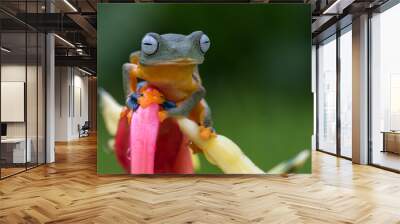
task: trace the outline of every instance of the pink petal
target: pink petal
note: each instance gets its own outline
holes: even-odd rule
[[[131,165],[130,174],[154,174],[154,161],[156,149],[156,144],[160,123],[158,113],[159,109],[159,105],[155,104],[152,104],[145,108],[139,107],[132,115],[130,139],[131,159]]]

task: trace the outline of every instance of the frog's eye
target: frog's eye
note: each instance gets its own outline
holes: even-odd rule
[[[142,51],[146,54],[149,55],[153,54],[157,51],[158,47],[158,41],[153,37],[149,35],[146,35],[142,40],[141,47]]]
[[[210,46],[210,40],[208,36],[204,34],[203,34],[200,39],[200,51],[201,49],[202,53],[206,53],[208,50]]]

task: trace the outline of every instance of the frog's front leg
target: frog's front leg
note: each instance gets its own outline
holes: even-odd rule
[[[129,63],[125,63],[122,67],[123,85],[125,96],[128,97],[133,92],[135,92],[136,88],[138,73],[139,73],[138,64],[140,52],[136,50],[136,52],[131,53],[129,59]]]
[[[137,65],[135,64],[129,63],[125,63],[122,67],[123,85],[125,96],[126,97],[128,97],[131,93],[135,91],[136,87],[136,81],[137,83],[136,77],[138,76],[134,73],[137,73]]]
[[[215,132],[212,126],[213,124],[211,113],[211,111],[207,103],[204,98],[205,94],[204,88],[200,88],[202,92],[196,92],[190,97],[177,107],[167,111],[170,116],[180,116],[189,117],[195,121],[200,125],[199,134],[202,139],[208,139],[215,136]]]
[[[205,97],[206,93],[204,87],[200,86],[194,93],[177,106],[177,107],[167,110],[168,115],[173,117],[177,117],[181,116],[188,117],[189,114],[196,105]]]

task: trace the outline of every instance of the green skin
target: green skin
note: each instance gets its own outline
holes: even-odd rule
[[[156,33],[149,33],[144,36],[150,36],[157,40],[158,44],[157,49],[154,53],[147,54],[142,50],[131,53],[130,57],[135,57],[139,55],[139,63],[144,66],[153,66],[167,64],[177,64],[183,59],[197,66],[193,74],[193,80],[198,83],[199,89],[186,99],[178,107],[167,110],[169,116],[177,117],[178,116],[185,116],[187,117],[194,107],[202,100],[204,101],[205,109],[206,113],[204,118],[203,125],[207,127],[212,127],[212,123],[211,111],[204,99],[206,93],[205,89],[202,85],[200,76],[198,70],[198,65],[203,63],[205,51],[204,53],[201,49],[200,42],[201,37],[205,34],[201,31],[196,31],[186,36],[179,34],[166,34],[160,35]],[[135,65],[129,63],[125,63],[122,68],[123,72],[124,89],[127,97],[131,94],[130,85],[130,77],[129,73]]]

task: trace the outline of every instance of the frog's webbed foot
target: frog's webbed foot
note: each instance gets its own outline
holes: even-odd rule
[[[139,106],[138,98],[142,96],[142,90],[146,88],[148,84],[146,81],[142,81],[138,83],[137,83],[135,91],[128,94],[126,100],[126,104],[131,110],[136,111],[136,110]]]
[[[213,127],[213,123],[211,117],[211,113],[206,111],[206,115],[203,120],[200,124],[200,130],[199,128],[200,136],[201,138],[205,140],[209,139],[216,136],[216,133],[214,128]],[[208,110],[208,108],[205,109]]]
[[[138,97],[139,97],[137,93],[132,93],[130,94],[129,94],[126,100],[126,103],[127,107],[134,111],[136,111],[136,110],[139,106],[138,101]]]
[[[211,138],[216,137],[216,133],[214,128],[205,126],[200,126],[199,133],[200,133],[200,137],[204,140],[207,140]]]

